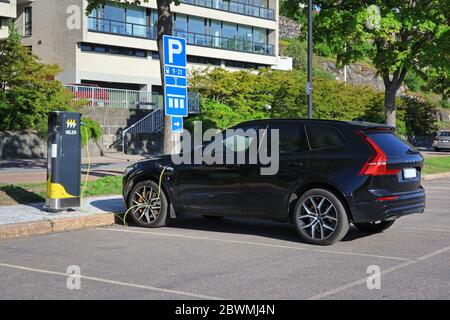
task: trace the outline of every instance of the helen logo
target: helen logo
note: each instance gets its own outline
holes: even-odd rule
[[[66,121],[66,125],[67,129],[65,132],[66,135],[76,135],[77,133],[77,131],[73,129],[75,129],[77,124],[75,119],[69,119]]]
[[[74,129],[76,126],[76,120],[74,119],[68,119],[66,122],[67,128],[70,129]]]

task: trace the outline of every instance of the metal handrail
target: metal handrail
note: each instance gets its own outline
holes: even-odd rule
[[[125,135],[128,133],[132,134],[141,133],[151,133],[156,131],[163,126],[163,122],[164,110],[162,109],[157,109],[152,112],[129,127],[123,130],[121,135],[122,145],[122,152],[125,153]]]

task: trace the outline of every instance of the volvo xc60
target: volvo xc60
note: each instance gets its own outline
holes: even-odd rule
[[[168,219],[184,215],[201,215],[207,218],[220,218],[226,216],[235,216],[270,219],[292,223],[302,240],[310,244],[329,245],[344,238],[351,223],[363,232],[377,233],[389,228],[398,218],[408,214],[421,213],[425,210],[425,191],[421,184],[423,157],[415,148],[399,137],[391,127],[374,123],[291,119],[253,120],[239,124],[233,129],[279,129],[279,169],[275,175],[261,175],[261,164],[184,164],[174,165],[170,155],[140,161],[127,168],[123,181],[123,195],[126,206],[131,209],[129,215],[138,226],[151,227],[164,226]],[[247,151],[255,141],[248,140],[247,148],[232,151],[237,153]],[[159,190],[160,172],[165,169]]]

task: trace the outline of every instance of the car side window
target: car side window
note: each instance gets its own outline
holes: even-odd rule
[[[311,125],[307,125],[307,131],[308,139],[310,146],[312,150],[318,149],[333,148],[337,148],[345,146],[345,141],[342,135],[339,130],[333,127],[324,125],[317,125],[313,124]]]
[[[259,129],[265,128],[265,126],[253,125],[255,126],[247,126],[243,127],[235,128],[235,133],[231,136],[224,139],[224,148],[229,151],[236,152],[241,152],[245,151],[249,149],[251,145],[258,142]]]
[[[287,122],[275,122],[270,125],[270,129],[279,129],[279,150],[280,154],[285,154],[298,152],[307,150],[307,145],[306,138],[304,134],[304,126],[302,123],[291,121]],[[270,143],[273,144],[273,141]]]

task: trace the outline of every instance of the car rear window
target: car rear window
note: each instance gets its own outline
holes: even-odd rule
[[[308,138],[311,149],[321,149],[328,148],[341,147],[345,145],[345,142],[342,135],[336,128],[328,126],[320,125],[308,125],[307,130]]]
[[[369,132],[368,135],[385,153],[389,156],[403,155],[410,150],[416,150],[413,146],[406,141],[401,138],[394,133],[390,132]]]

